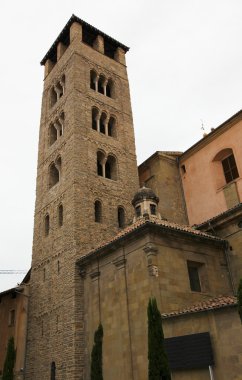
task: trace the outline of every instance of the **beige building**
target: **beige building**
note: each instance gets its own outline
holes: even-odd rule
[[[242,209],[240,198],[240,117],[239,113],[185,152],[156,152],[137,168],[131,106],[125,57],[129,48],[73,15],[59,35],[41,62],[45,67],[40,129],[33,250],[28,312],[27,347],[24,367],[16,364],[16,375],[20,367],[25,380],[90,380],[90,358],[94,334],[100,321],[104,330],[103,353],[104,380],[147,380],[147,305],[150,297],[155,297],[163,316],[166,344],[173,380],[240,380],[242,371],[242,350],[241,327],[234,296],[239,279],[242,275],[241,243]]]

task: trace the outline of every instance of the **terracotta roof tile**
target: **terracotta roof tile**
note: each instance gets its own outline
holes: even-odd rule
[[[212,235],[193,228],[194,227],[184,225],[180,225],[163,219],[160,219],[154,216],[150,216],[149,218],[141,218],[139,219],[131,225],[127,227],[114,236],[110,239],[101,243],[87,254],[81,257],[78,261],[83,261],[86,257],[91,255],[97,251],[105,247],[138,229],[146,225],[155,225],[165,229],[170,230],[178,231],[192,235],[201,237],[207,239],[209,239],[213,241],[224,242],[224,240],[218,237]]]
[[[179,316],[192,313],[202,312],[212,310],[220,309],[226,307],[232,306],[236,306],[237,304],[237,298],[234,296],[217,296],[219,297],[212,298],[201,302],[183,309],[175,311],[168,313],[163,313],[162,316],[163,318],[167,318]]]

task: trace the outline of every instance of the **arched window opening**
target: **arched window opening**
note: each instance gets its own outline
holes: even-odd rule
[[[115,137],[116,137],[116,119],[115,121],[114,117],[110,117],[109,121],[108,122],[108,136]]]
[[[97,173],[99,176],[103,176],[103,177],[105,176],[104,169],[104,159],[105,157],[103,153],[99,151],[97,153]]]
[[[51,380],[56,380],[56,366],[54,360],[51,364]]]
[[[49,130],[49,145],[51,146],[57,139],[57,130],[53,124],[51,124]]]
[[[105,113],[102,113],[100,120],[100,132],[104,134],[105,134],[105,128],[106,130],[105,126],[106,122],[106,117],[107,117]]]
[[[105,78],[102,74],[99,78],[98,83],[98,92],[102,94],[106,93],[105,92],[104,88]]]
[[[106,96],[110,97],[111,99],[113,96],[113,81],[110,79],[109,79],[106,86]]]
[[[94,212],[95,210],[95,222],[100,223],[101,223],[102,219],[102,205],[100,201],[95,201]]]
[[[50,219],[49,214],[46,214],[44,221],[44,228],[45,236],[48,236],[49,235],[50,225]]]
[[[138,206],[135,208],[136,216],[139,217],[141,216],[141,206]]]
[[[217,183],[217,188],[219,188],[223,186],[227,183],[229,183],[239,177],[239,174],[233,151],[231,148],[226,148],[221,151],[217,154],[213,160],[214,164],[215,171],[214,172],[214,176]]]
[[[124,207],[118,207],[118,226],[119,228],[123,228],[125,225],[125,212],[123,208]]]
[[[97,91],[97,75],[95,71],[93,70],[91,70],[90,75],[90,88],[94,90],[95,91]]]
[[[59,182],[60,176],[59,170],[58,169],[55,163],[53,163],[50,165],[49,174],[49,185],[50,189],[52,187]],[[60,162],[61,164],[61,161]]]
[[[231,155],[230,155],[222,160],[222,165],[226,182],[227,183],[228,183],[239,177],[238,171],[234,156],[232,153]]]
[[[62,97],[64,92],[63,93],[63,88],[61,84],[62,83],[57,83],[55,87],[55,90],[57,94],[57,100],[58,100]]]
[[[150,204],[150,211],[151,215],[156,215],[156,205],[154,204]]]
[[[57,94],[54,87],[52,87],[50,93],[50,101],[51,107],[54,106],[54,105],[57,101],[58,97],[57,99]]]
[[[61,203],[58,207],[58,223],[59,227],[63,226],[63,215],[64,217],[63,212],[63,206]]]
[[[105,167],[106,177],[106,178],[114,180],[117,180],[117,169],[116,160],[114,156],[108,156]]]
[[[93,107],[92,110],[92,129],[97,131],[98,129],[98,116],[99,112],[97,108]]]

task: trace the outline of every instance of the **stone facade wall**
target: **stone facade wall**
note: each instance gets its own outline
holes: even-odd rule
[[[174,222],[181,224],[188,224],[188,221],[186,213],[186,209],[183,192],[179,170],[178,164],[175,156],[159,152],[157,152],[139,166],[139,174],[140,186],[144,185],[151,188],[159,198],[159,202],[158,209],[162,217]]]
[[[117,209],[121,205],[125,210],[126,224],[132,219],[132,207],[130,202],[134,193],[138,187],[138,180],[131,107],[130,102],[129,87],[125,65],[106,56],[81,42],[81,25],[74,23],[71,27],[71,43],[53,67],[47,62],[43,96],[40,128],[35,217],[31,285],[26,371],[26,380],[42,380],[49,377],[51,361],[55,362],[58,379],[78,380],[82,379],[84,346],[83,337],[83,296],[81,279],[75,265],[75,260],[104,240],[109,238],[119,231]],[[117,137],[106,136],[92,129],[91,109],[92,105],[115,116],[117,121]],[[97,176],[97,152],[98,148],[116,157],[117,163],[117,181]],[[90,72],[92,68],[114,81],[115,95],[113,99],[90,89]],[[49,147],[49,125],[64,112],[64,133]],[[49,189],[49,166],[56,161],[61,156],[61,168],[60,181]],[[52,107],[50,103],[51,88],[62,79],[65,74],[65,90],[63,95]],[[96,223],[94,219],[94,203],[98,198],[102,203],[103,214],[102,223]],[[63,207],[63,226],[58,226],[58,207],[61,203]],[[50,218],[49,236],[45,236],[45,217],[48,213]]]
[[[112,249],[107,249],[81,265],[81,269],[85,275],[82,280],[84,284],[85,332],[87,347],[85,363],[85,379],[89,379],[90,358],[93,341],[94,332],[101,320],[104,330],[103,367],[105,380],[118,379],[147,380],[147,305],[150,297],[156,297],[158,306],[163,314],[220,294],[231,294],[231,288],[225,263],[223,249],[188,237],[182,237],[175,233],[171,234],[151,231],[146,230],[135,234],[124,243],[115,245]],[[206,270],[204,281],[205,289],[202,293],[191,291],[187,269],[187,260],[204,263]],[[203,380],[204,376],[196,379]]]
[[[241,324],[236,307],[228,307],[223,309],[187,315],[173,318],[169,318],[163,321],[164,331],[166,337],[182,336],[183,335],[209,331],[210,333],[212,345],[214,353],[214,363],[213,370],[215,379],[224,380],[230,379],[233,380],[241,380],[242,362],[242,351],[241,328]],[[209,370],[204,370],[174,371],[171,378],[175,380],[180,379],[198,380],[210,379]]]

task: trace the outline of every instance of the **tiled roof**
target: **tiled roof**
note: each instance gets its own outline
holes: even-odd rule
[[[121,231],[116,235],[107,241],[105,241],[100,244],[94,249],[85,255],[81,257],[78,261],[82,261],[89,256],[100,250],[121,239],[135,231],[142,228],[142,227],[150,225],[161,227],[162,229],[167,231],[171,230],[179,232],[186,234],[203,238],[222,243],[226,242],[223,239],[195,229],[191,226],[181,225],[162,219],[160,219],[154,216],[151,216],[147,218],[144,217],[139,219],[134,223],[127,227]]]
[[[219,296],[214,298],[206,300],[196,304],[180,310],[162,314],[162,318],[167,318],[179,316],[192,313],[204,312],[205,311],[214,310],[237,305],[237,298],[233,296]]]
[[[205,225],[211,223],[209,222],[216,221],[218,219],[222,218],[224,216],[228,216],[238,209],[242,208],[242,203],[238,203],[238,204],[227,210],[207,220],[197,225],[194,225],[195,228],[199,228],[205,226]]]

